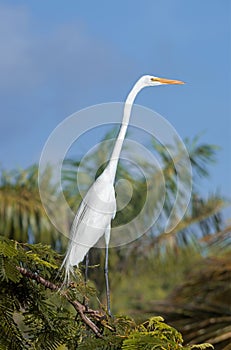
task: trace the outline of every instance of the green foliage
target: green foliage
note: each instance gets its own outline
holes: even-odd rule
[[[182,150],[178,144],[171,146],[175,156],[173,161],[165,147],[159,143],[151,141],[149,145],[151,151],[159,160],[161,168],[153,169],[153,164],[149,163],[147,159],[139,159],[147,175],[145,179],[142,172],[136,171],[121,160],[118,167],[117,179],[126,179],[130,184],[133,190],[132,197],[126,205],[121,207],[112,223],[115,226],[130,222],[138,215],[143,207],[148,191],[152,191],[154,207],[149,206],[144,216],[143,221],[153,216],[153,212],[158,207],[160,199],[159,190],[160,176],[165,178],[165,203],[159,219],[154,228],[150,228],[146,236],[149,240],[148,245],[145,241],[141,244],[145,249],[154,247],[157,254],[168,254],[168,250],[177,250],[186,245],[196,245],[198,235],[211,235],[222,227],[222,219],[218,212],[224,207],[224,201],[221,196],[212,194],[207,198],[201,197],[196,188],[199,177],[207,177],[209,173],[208,165],[214,162],[217,149],[214,145],[200,143],[199,136],[185,141],[193,168],[194,182],[192,201],[184,218],[178,226],[167,235],[164,229],[167,218],[175,200],[177,179],[175,165],[181,162]],[[65,237],[57,232],[47,216],[41,202],[38,187],[38,167],[34,165],[24,170],[17,170],[10,172],[2,171],[0,181],[0,235],[23,242],[42,242],[50,245],[58,251],[64,251],[67,243]],[[102,144],[94,153],[85,157],[83,163],[78,160],[65,160],[62,172],[62,189],[66,199],[72,209],[76,211],[81,200],[81,194],[86,192],[94,179],[100,171],[101,167],[105,165],[114,143],[113,139]],[[48,167],[40,177],[40,186],[45,189],[48,194],[48,201],[52,202],[54,197],[58,200],[60,194],[58,188],[52,180],[52,169]],[[53,204],[49,210],[58,212],[57,216],[67,232],[71,223],[64,208]],[[122,201],[130,196],[125,185],[119,193],[117,197],[119,209]],[[111,139],[116,135],[115,129],[107,133],[104,140]],[[132,231],[126,233],[128,237],[134,230],[139,232],[139,228],[130,226]],[[80,188],[76,187],[76,176],[78,172],[79,184]]]
[[[69,335],[70,330],[75,331],[74,322],[73,324],[74,316],[64,309],[60,314],[61,307],[59,297],[55,295],[51,297],[50,292],[45,289],[34,281],[23,278],[21,274],[16,267],[20,267],[28,268],[35,273],[42,273],[45,278],[53,277],[57,270],[59,257],[50,247],[41,244],[35,245],[23,244],[0,237],[0,274],[1,278],[0,285],[0,312],[1,316],[0,335],[0,345],[5,347],[5,349],[56,349],[58,344],[61,344],[63,337]],[[67,312],[67,318],[63,315]]]
[[[166,217],[168,218],[176,196],[177,180],[175,168],[177,164],[181,162],[182,158],[182,150],[178,144],[171,146],[172,151],[176,156],[172,159],[164,146],[153,140],[153,147],[157,153],[160,160],[165,181],[166,193],[165,203],[158,222],[151,229],[149,233],[151,246],[155,245],[157,254],[169,254],[169,250],[177,252],[184,246],[188,246],[200,248],[197,239],[204,235],[208,236],[213,235],[215,231],[222,229],[223,225],[223,221],[220,212],[226,204],[223,198],[217,193],[213,193],[207,196],[198,192],[199,179],[209,177],[209,165],[215,162],[217,147],[214,145],[199,143],[200,139],[198,135],[191,140],[186,139],[185,144],[187,148],[192,167],[193,183],[191,196],[191,200],[186,213],[180,223],[170,232],[166,235],[165,228]],[[158,176],[154,173],[150,181],[154,186],[158,181]]]
[[[135,331],[130,334],[128,338],[124,341],[122,349],[124,350],[143,349],[149,350],[150,349],[178,349],[182,344],[183,340],[180,334],[173,328],[167,325],[163,321],[165,320],[161,317],[153,317],[148,321],[139,326]]]
[[[76,282],[72,283],[66,290],[58,287],[60,277],[57,277],[57,270],[60,263],[60,257],[48,246],[40,244],[33,245],[20,243],[0,237],[0,257],[1,261],[0,270],[1,279],[0,284],[0,315],[1,319],[0,330],[0,349],[10,350],[15,349],[58,350],[63,344],[63,348],[73,350],[78,349],[106,349],[111,350],[134,349],[178,349],[183,341],[181,335],[173,328],[164,323],[162,317],[156,317],[138,326],[131,318],[125,316],[109,317],[102,311],[87,310],[83,318],[81,314],[85,308],[81,303],[86,298],[95,295],[95,291],[85,285],[80,273]],[[70,308],[77,304],[78,309]],[[98,328],[97,335],[94,329]],[[88,325],[93,324],[93,328]]]
[[[16,243],[12,242],[14,241],[9,241],[1,237],[0,238],[0,278],[3,282],[4,280],[8,281],[11,280],[11,281],[16,283],[17,282],[21,279],[21,275],[20,274],[16,269],[15,267],[18,261],[17,258],[18,253],[16,247]]]
[[[125,316],[110,318],[100,308],[99,313],[84,313],[99,331],[98,337],[73,306],[74,301],[82,302],[86,300],[95,307],[99,307],[98,298],[103,301],[103,254],[97,249],[92,249],[90,275],[99,292],[94,287],[92,282],[86,285],[77,269],[77,279],[67,289],[51,290],[39,280],[36,276],[61,286],[61,275],[57,273],[61,258],[50,247],[63,252],[66,242],[50,223],[40,200],[37,183],[38,167],[34,166],[27,169],[1,173],[0,186],[0,234],[10,239],[0,237],[0,349],[6,350],[15,349],[115,349],[205,349],[212,346],[206,344],[185,346],[180,333],[155,316],[142,324],[138,324],[151,315],[150,309],[156,305],[154,299],[162,297],[197,265],[202,266],[203,259],[199,253],[207,254],[218,247],[229,252],[230,230],[223,231],[223,222],[220,212],[225,203],[221,196],[213,194],[206,197],[198,192],[198,179],[209,175],[208,165],[214,161],[217,148],[212,145],[200,144],[198,137],[186,142],[193,168],[194,184],[191,203],[183,220],[173,231],[166,234],[164,230],[165,223],[175,199],[177,178],[174,164],[181,161],[181,150],[176,144],[174,162],[161,144],[153,143],[150,150],[156,154],[162,169],[155,170],[147,160],[141,160],[148,176],[144,179],[141,173],[135,172],[121,161],[118,168],[117,178],[127,179],[133,188],[133,197],[123,209],[119,211],[113,223],[115,225],[128,222],[139,213],[146,199],[147,191],[152,190],[158,207],[158,190],[159,178],[164,175],[166,188],[166,197],[163,210],[157,223],[141,238],[125,248],[110,250],[110,271],[113,276],[111,283],[113,309],[135,315],[142,320],[136,322]],[[194,281],[189,281],[170,303],[172,308],[159,313],[168,317],[176,311],[179,322],[175,322],[174,326],[181,331],[188,343],[213,342],[218,350],[223,336],[229,337],[230,331],[230,315],[227,314],[230,289],[227,278],[230,270],[229,263],[220,264],[220,260],[211,260],[201,276],[198,272]],[[76,187],[76,170],[81,180],[81,194],[87,190],[92,181],[102,170],[110,150],[106,142],[96,153],[85,158],[84,162],[69,160],[64,164],[63,179],[63,190],[67,201],[75,211],[82,198]],[[42,182],[52,195],[56,198],[60,195],[52,181],[52,169],[48,169],[43,173]],[[70,223],[63,208],[56,208],[64,220],[67,229]],[[36,244],[28,244],[23,242],[42,242],[52,245]],[[27,275],[21,276],[20,267],[28,271]],[[126,188],[118,199],[127,195]],[[153,215],[152,207],[145,215]],[[94,170],[93,177],[88,176]],[[225,346],[230,346],[226,340]]]
[[[214,348],[211,344],[207,343],[203,343],[205,344],[193,345],[187,348],[192,349],[201,349],[201,350],[209,348],[212,349],[210,348]]]
[[[119,337],[117,337],[114,335],[110,336],[109,336],[105,339],[91,339],[93,338],[82,340],[84,341],[80,343],[78,347],[78,349],[83,350],[88,350],[92,349],[97,350],[119,350],[121,349],[122,339]]]
[[[133,293],[142,294],[148,297],[163,297],[171,287],[170,282],[173,278],[167,278],[169,289],[160,287],[161,277],[156,284],[150,282],[146,271],[150,272],[146,262],[151,256],[152,261],[162,260],[163,266],[174,253],[178,258],[183,250],[190,249],[193,256],[195,248],[200,255],[205,246],[199,239],[212,237],[216,231],[220,231],[223,226],[223,220],[220,212],[226,203],[218,193],[207,196],[199,194],[197,186],[200,178],[206,177],[209,173],[209,165],[215,161],[217,147],[200,142],[199,136],[191,140],[187,139],[186,144],[193,167],[194,183],[191,202],[184,217],[177,227],[169,233],[165,233],[165,224],[176,198],[176,186],[177,180],[175,168],[175,164],[180,163],[182,158],[182,151],[177,144],[172,146],[175,155],[174,163],[164,146],[156,142],[149,142],[150,149],[155,155],[159,161],[161,168],[154,169],[147,159],[139,159],[146,171],[147,177],[143,177],[142,173],[136,172],[121,160],[118,167],[117,180],[124,179],[128,181],[133,191],[131,199],[123,209],[118,211],[116,216],[112,223],[113,228],[124,223],[131,223],[126,231],[125,235],[134,235],[134,230],[139,237],[139,227],[132,227],[132,219],[139,214],[147,195],[147,191],[152,191],[154,204],[146,209],[143,219],[149,221],[159,202],[159,177],[164,176],[166,189],[165,203],[158,220],[152,228],[144,235],[128,246],[110,250],[110,270],[113,276],[112,289],[116,290],[118,283],[123,290],[119,296],[123,299],[118,299],[121,303],[130,307],[131,300],[129,285],[134,284]],[[85,158],[83,163],[78,160],[70,159],[64,163],[63,175],[66,198],[73,210],[77,210],[81,197],[76,185],[76,176],[77,172],[80,179],[79,184],[81,193],[85,193],[91,183],[97,175],[97,170],[103,165],[110,154],[111,150],[107,143]],[[90,265],[100,264],[99,268],[91,269],[89,275],[100,292],[100,299],[104,299],[104,282],[103,277],[104,253],[98,249],[91,249],[90,254]],[[140,261],[141,256],[143,271],[136,267],[135,276],[131,276],[137,259]],[[127,195],[127,191],[124,187],[117,197],[118,205],[121,198]],[[139,285],[145,288],[145,292],[140,292],[141,288],[136,284],[139,277],[142,281]],[[105,140],[113,135],[107,134]],[[125,310],[121,307],[118,311]]]
[[[151,312],[155,312],[163,314],[178,330],[182,332],[184,339],[188,342],[208,342],[213,344],[217,350],[222,349],[229,349],[231,344],[231,301],[230,297],[231,293],[231,265],[230,248],[228,253],[225,249],[224,254],[219,253],[215,256],[207,257],[188,274],[183,282],[163,301],[154,305],[150,306]]]
[[[16,349],[14,350],[21,349],[26,349],[28,346],[28,342],[23,336],[18,326],[13,317],[14,313],[14,306],[11,299],[6,295],[4,299],[0,298],[0,317],[1,321],[0,330],[0,349]]]
[[[122,350],[156,350],[154,349],[163,350],[172,350],[183,349],[181,350],[194,349],[190,346],[183,346],[183,340],[181,334],[172,327],[163,322],[165,320],[161,317],[153,317],[141,325],[137,327],[137,329],[130,334],[126,340],[125,339],[122,346]],[[214,348],[209,344],[203,344],[201,345],[197,345],[197,349]]]

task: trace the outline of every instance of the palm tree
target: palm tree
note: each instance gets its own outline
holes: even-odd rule
[[[165,316],[166,320],[179,330],[183,335],[186,342],[208,342],[214,345],[215,349],[220,350],[229,350],[231,347],[231,301],[230,297],[231,293],[231,257],[230,253],[231,225],[216,233],[206,242],[209,244],[210,252],[209,256],[200,261],[200,264],[196,266],[191,270],[190,274],[185,277],[185,281],[180,284],[164,301],[159,303],[153,302],[149,305],[151,312],[160,313]]]
[[[110,268],[113,274],[112,289],[116,290],[118,281],[115,277],[118,271],[120,275],[127,272],[130,261],[140,256],[156,260],[158,257],[164,259],[168,257],[170,252],[177,254],[185,247],[197,248],[199,252],[202,246],[199,241],[203,236],[212,236],[214,232],[221,229],[223,224],[220,212],[225,204],[224,200],[217,194],[212,194],[206,198],[202,197],[199,192],[197,185],[200,179],[209,176],[208,165],[215,161],[215,154],[217,149],[214,145],[200,144],[197,136],[192,141],[186,140],[185,141],[193,168],[193,180],[192,199],[186,214],[181,222],[170,232],[166,234],[164,230],[166,219],[169,215],[175,197],[176,189],[176,177],[175,166],[176,162],[180,162],[182,157],[181,149],[177,144],[175,147],[175,158],[173,161],[164,147],[152,140],[150,145],[150,149],[155,152],[161,165],[161,169],[153,169],[153,165],[149,163],[147,159],[141,161],[146,170],[147,177],[145,179],[141,174],[136,172],[131,168],[126,167],[126,163],[120,162],[117,175],[117,179],[125,179],[129,182],[133,189],[133,195],[131,199],[123,209],[117,213],[112,225],[115,226],[128,222],[139,213],[142,208],[145,201],[148,189],[153,192],[153,201],[158,204],[159,197],[158,188],[160,176],[164,176],[166,188],[166,197],[163,210],[158,221],[142,237],[131,244],[126,246],[126,249],[121,248],[117,248],[110,251]],[[83,181],[81,191],[87,191],[86,181],[93,169],[95,177],[102,171],[110,154],[110,150],[109,143],[104,143],[92,154],[85,158],[84,162],[80,162],[72,159],[67,160],[64,167],[63,178],[66,184],[65,189],[71,205],[75,211],[82,198],[76,190],[76,172],[78,171]],[[103,253],[97,249],[92,249],[90,255],[90,262],[92,265],[99,264],[103,267]],[[104,282],[98,277],[104,275],[93,269],[90,274],[91,278],[95,281],[99,290]],[[147,211],[143,220],[153,215],[153,207]],[[113,135],[113,130],[106,135],[105,139],[110,139]],[[130,227],[131,232],[126,231],[125,235],[132,234],[135,229],[139,228]],[[123,194],[126,198],[126,187]]]
[[[39,194],[38,185],[38,169],[37,165],[34,165],[24,170],[15,170],[10,172],[2,171],[1,173],[0,186],[0,234],[8,238],[23,242],[36,243],[41,242],[52,245],[51,246],[59,250],[62,245],[64,240],[63,236],[59,233],[55,229],[48,218],[42,205]],[[43,181],[46,181],[51,188],[52,185],[50,184],[52,175],[48,168],[43,177]],[[56,191],[55,186],[53,186],[53,191]]]

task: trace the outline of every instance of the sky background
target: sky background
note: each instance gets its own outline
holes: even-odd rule
[[[0,104],[1,114],[0,147],[1,151],[0,164],[4,169],[23,168],[39,161],[40,155],[45,142],[54,128],[69,115],[85,107],[105,102],[120,102],[124,100],[129,90],[140,75],[149,74],[184,80],[188,84],[177,87],[163,87],[142,91],[135,102],[153,109],[169,120],[182,138],[192,137],[201,132],[201,142],[220,145],[216,165],[211,168],[211,176],[205,185],[207,190],[213,192],[218,188],[223,195],[230,197],[231,191],[231,116],[230,88],[231,82],[230,64],[231,60],[231,2],[227,0],[187,0],[146,0],[142,1],[132,0],[111,2],[107,1],[82,1],[70,0],[66,2],[58,0],[22,1],[0,1]]]

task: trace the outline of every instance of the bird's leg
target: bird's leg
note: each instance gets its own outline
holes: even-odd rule
[[[88,278],[88,274],[89,260],[89,252],[87,252],[85,259],[85,273],[84,277],[85,285],[86,285]]]
[[[85,288],[87,283],[88,278],[88,274],[89,260],[89,251],[86,255],[85,260],[85,271],[84,276]],[[86,297],[84,297],[83,303],[85,306],[87,312],[88,309],[88,301]]]
[[[106,289],[107,306],[107,309],[109,316],[112,316],[110,306],[110,290],[109,286],[108,271],[108,253],[109,249],[108,248],[108,244],[106,244],[105,261],[105,273]]]

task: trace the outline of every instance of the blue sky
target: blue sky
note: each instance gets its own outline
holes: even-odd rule
[[[142,91],[135,102],[155,110],[169,120],[182,138],[192,137],[202,131],[201,141],[219,145],[221,149],[218,154],[217,163],[211,170],[211,176],[206,186],[210,192],[220,189],[224,195],[229,196],[231,192],[231,161],[230,157],[231,141],[230,67],[231,57],[230,47],[231,31],[230,26],[231,20],[230,1],[188,0],[147,0],[143,1],[131,0],[111,2],[100,0],[96,2],[70,0],[66,2],[58,0],[22,1],[0,1],[0,99],[1,119],[0,142],[1,151],[0,161],[3,168],[25,167],[38,161],[44,144],[49,135],[59,122],[79,109],[103,102],[123,101],[135,80],[144,73],[184,80],[188,83],[182,87],[164,87]]]

